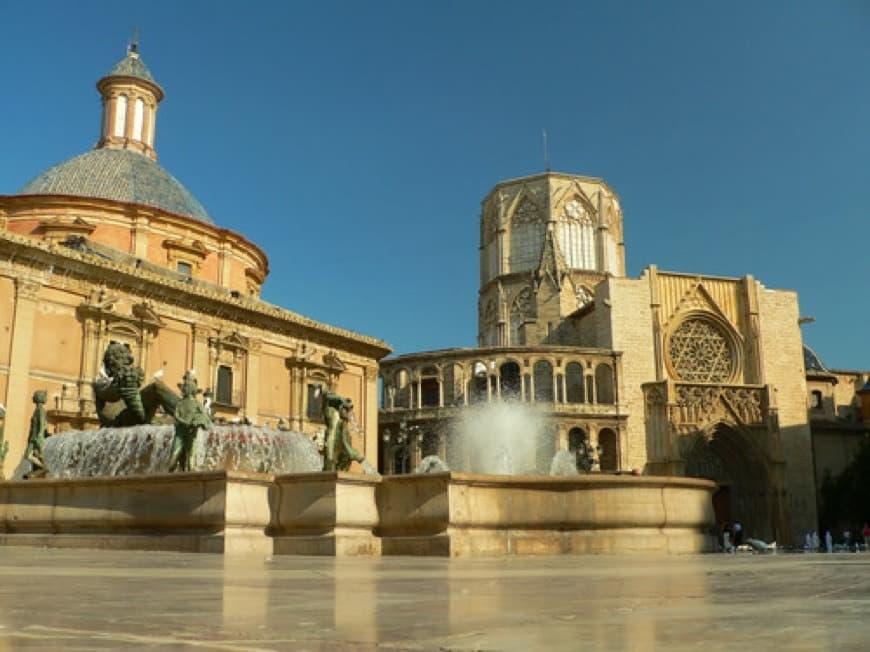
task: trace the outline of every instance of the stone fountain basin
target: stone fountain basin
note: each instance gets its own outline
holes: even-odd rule
[[[449,472],[444,473],[379,477],[345,473],[258,474],[229,471],[0,482],[0,545],[30,545],[67,547],[221,552],[230,555],[308,554],[346,556],[410,555],[467,556],[638,552],[665,554],[705,552],[713,549],[712,481],[668,477],[596,475],[569,477],[495,476]]]

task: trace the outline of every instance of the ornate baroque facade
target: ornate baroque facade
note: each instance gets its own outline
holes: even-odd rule
[[[377,363],[390,349],[379,340],[320,323],[262,301],[258,296],[269,270],[266,254],[243,236],[215,225],[201,204],[156,162],[155,137],[157,107],[164,94],[133,47],[119,64],[97,84],[103,100],[102,135],[95,149],[47,170],[14,195],[0,195],[0,394],[6,406],[5,437],[11,444],[4,471],[9,475],[25,449],[31,394],[37,389],[48,389],[48,416],[53,432],[96,425],[91,383],[100,372],[102,354],[111,339],[128,343],[147,377],[162,371],[168,384],[178,382],[186,369],[195,368],[202,386],[212,390],[216,417],[285,426],[312,435],[323,429],[315,387],[328,385],[355,402],[360,429],[353,444],[374,463],[377,455],[377,426]]]
[[[706,477],[721,485],[715,500],[719,520],[741,519],[749,533],[767,540],[787,541],[817,524],[813,462],[797,298],[794,292],[768,289],[751,277],[731,278],[664,272],[651,265],[639,278],[626,278],[620,200],[602,180],[551,173],[500,183],[483,201],[481,214],[479,348],[404,355],[381,362],[384,393],[379,425],[383,446],[381,465],[387,471],[410,469],[426,454],[445,454],[446,436],[459,409],[472,402],[506,397],[543,405],[550,416],[551,442],[545,454],[579,447],[582,440],[599,450],[601,470],[639,470],[646,474]]]

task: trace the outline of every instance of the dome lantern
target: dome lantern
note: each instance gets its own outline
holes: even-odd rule
[[[154,79],[139,55],[138,41],[134,38],[127,50],[126,56],[104,77],[98,81],[97,88],[102,95],[103,112],[100,139],[95,148],[127,149],[144,155],[156,161],[158,157],[154,148],[157,107],[164,96],[163,90]]]

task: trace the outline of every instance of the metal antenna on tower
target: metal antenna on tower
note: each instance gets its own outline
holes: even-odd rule
[[[550,160],[549,155],[547,133],[546,129],[542,129],[542,135],[543,149],[545,165],[546,172],[550,172],[551,168]]]

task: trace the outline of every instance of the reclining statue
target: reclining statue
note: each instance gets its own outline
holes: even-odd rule
[[[129,345],[112,340],[103,356],[104,377],[98,378],[93,384],[97,414],[101,427],[123,427],[151,423],[158,408],[162,406],[167,415],[173,415],[179,398],[168,386],[157,378],[143,388],[144,372],[140,367],[134,365],[134,359]],[[108,405],[122,401],[124,407],[114,415]]]

